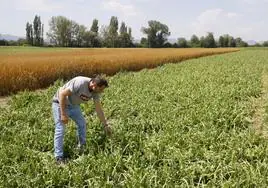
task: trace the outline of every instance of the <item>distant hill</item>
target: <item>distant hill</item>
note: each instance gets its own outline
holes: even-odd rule
[[[245,42],[249,43],[247,44],[250,45],[255,45],[257,42],[253,40],[250,40]]]
[[[168,42],[172,44],[177,43],[177,39],[173,38],[168,38],[167,42]],[[133,42],[136,43],[140,43],[141,39],[134,39]]]
[[[168,38],[168,42],[172,44],[173,44],[177,43],[177,39],[173,38]]]
[[[26,38],[24,37],[17,36],[6,34],[0,34],[0,40],[2,40],[13,41],[11,40],[16,41],[20,38]]]
[[[17,41],[19,39],[24,39],[26,38],[21,36],[17,36],[6,34],[0,34],[0,40],[15,41]],[[44,39],[44,41],[45,43],[49,43],[49,39],[45,38],[47,39]]]

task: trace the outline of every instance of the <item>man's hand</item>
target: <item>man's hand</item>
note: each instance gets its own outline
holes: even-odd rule
[[[107,124],[104,125],[104,130],[107,135],[110,136],[111,136],[112,132],[112,131],[109,125]]]
[[[99,118],[103,124],[104,126],[104,130],[105,132],[109,137],[112,133],[112,131],[109,125],[108,125],[104,115],[100,101],[94,101],[97,114]]]
[[[66,114],[62,114],[61,117],[61,121],[66,125],[68,122],[68,116]]]

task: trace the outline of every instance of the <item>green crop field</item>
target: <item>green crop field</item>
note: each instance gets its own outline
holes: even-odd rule
[[[31,47],[13,46],[0,46],[0,55],[9,55],[31,53],[32,55],[32,53],[49,52],[53,52],[57,51],[60,52],[71,51],[72,48],[53,48],[35,47]]]
[[[58,167],[55,163],[53,156],[53,142],[54,126],[51,109],[51,100],[56,90],[63,82],[59,81],[46,90],[37,92],[23,92],[13,96],[8,107],[0,109],[0,187],[152,187],[263,187],[268,187],[268,141],[261,131],[256,132],[254,118],[259,106],[254,106],[254,101],[264,97],[263,78],[268,72],[268,50],[264,49],[254,50],[242,50],[237,52],[189,60],[179,64],[167,64],[154,69],[145,69],[139,72],[122,72],[108,78],[110,86],[105,92],[102,99],[105,114],[113,128],[113,134],[111,138],[107,138],[104,133],[91,103],[82,106],[87,120],[87,147],[84,155],[80,155],[75,151],[76,135],[76,127],[74,123],[68,124],[65,135],[65,152],[69,155],[70,161],[65,167]],[[266,122],[266,110],[261,115]],[[262,104],[265,108],[268,104]]]

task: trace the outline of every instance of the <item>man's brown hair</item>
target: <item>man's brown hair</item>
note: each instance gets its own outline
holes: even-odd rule
[[[107,88],[108,86],[109,88],[108,83],[108,81],[106,79],[102,78],[99,76],[96,77],[92,79],[95,83],[96,83],[98,87],[102,87],[103,86]]]

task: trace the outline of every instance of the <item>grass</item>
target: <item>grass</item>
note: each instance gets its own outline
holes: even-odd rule
[[[18,46],[0,46],[0,55],[13,55],[29,53],[31,54],[33,53],[48,52],[52,52],[71,51],[71,48],[52,48],[36,47],[24,46],[26,47]]]
[[[161,66],[155,69],[145,69],[139,72],[129,72],[119,73],[109,78],[110,86],[105,92],[102,98],[104,110],[114,130],[112,138],[107,138],[104,134],[99,121],[96,116],[92,103],[87,104],[82,106],[83,112],[87,114],[88,130],[87,149],[84,156],[78,156],[74,149],[75,145],[75,125],[71,123],[67,125],[65,137],[65,152],[69,155],[71,160],[65,168],[56,167],[53,157],[53,140],[54,126],[51,111],[51,99],[56,90],[63,82],[59,81],[43,92],[24,92],[13,96],[9,109],[0,109],[0,156],[0,166],[1,170],[0,183],[1,187],[84,187],[192,187],[196,186],[219,187],[266,187],[268,183],[267,179],[268,173],[268,141],[255,133],[252,124],[252,119],[255,112],[252,106],[251,99],[261,97],[263,69],[267,68],[268,55],[266,50],[244,50],[240,52],[189,60],[181,64],[170,64]]]

